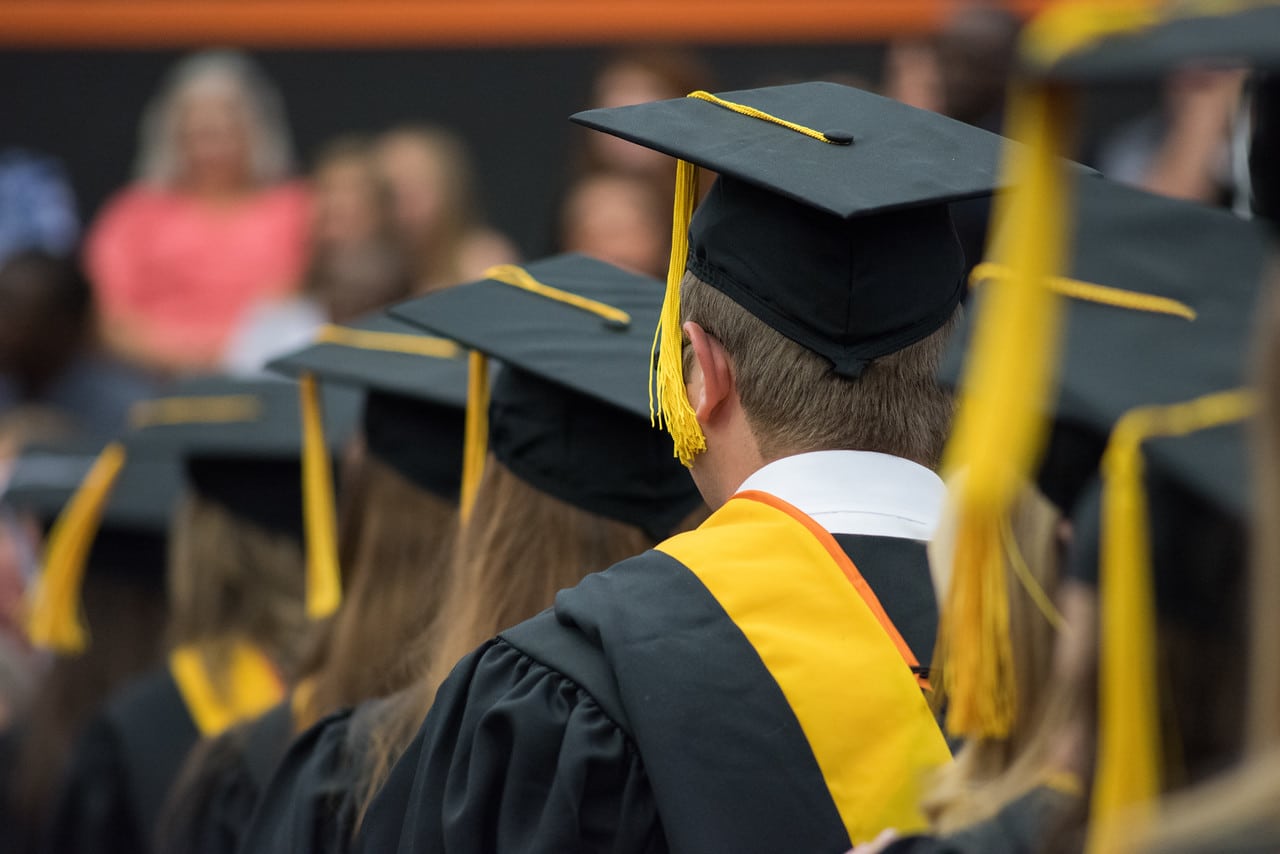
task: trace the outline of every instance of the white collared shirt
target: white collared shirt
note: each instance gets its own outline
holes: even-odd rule
[[[935,472],[908,460],[883,453],[835,450],[805,453],[779,459],[766,465],[748,477],[738,491],[754,490],[768,493],[792,505],[812,518],[830,533],[870,535],[921,540],[931,540],[941,514],[945,497],[945,486]]]

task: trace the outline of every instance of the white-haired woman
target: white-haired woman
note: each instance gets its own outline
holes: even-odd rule
[[[291,145],[278,93],[248,58],[235,52],[205,52],[186,57],[174,68],[143,118],[135,182],[111,199],[88,236],[87,258],[101,313],[104,339],[111,348],[131,361],[165,374],[201,371],[216,366],[227,339],[246,306],[262,298],[281,295],[296,288],[305,263],[308,200],[302,184],[287,181],[292,167]]]

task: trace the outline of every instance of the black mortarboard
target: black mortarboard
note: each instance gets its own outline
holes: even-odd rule
[[[125,440],[130,454],[175,453],[182,457],[192,489],[236,515],[268,529],[302,538],[303,529],[302,513],[301,424],[298,386],[287,381],[204,378],[182,382],[164,397],[137,403],[129,416],[133,430]],[[349,391],[333,389],[326,413],[333,450],[337,450],[355,422],[359,396]]]
[[[32,587],[26,623],[32,644],[74,653],[87,643],[87,633],[79,618],[80,585],[85,571],[108,573],[158,590],[163,589],[167,556],[167,538],[170,515],[182,488],[182,471],[176,456],[160,455],[124,461],[101,510],[100,523],[81,539],[59,535],[56,522],[102,459],[113,456],[98,444],[74,441],[27,447],[17,459],[0,499],[14,508],[32,514],[45,530],[48,544],[39,577]],[[58,556],[58,549],[68,556],[67,545],[74,545],[71,560]]]
[[[462,464],[464,418],[467,396],[467,361],[464,351],[453,341],[426,335],[421,329],[381,314],[348,325],[323,327],[312,344],[276,359],[268,367],[272,370],[296,376],[310,373],[329,383],[349,385],[366,389],[362,423],[368,453],[396,470],[418,486],[455,503],[458,499]]]
[[[837,373],[856,378],[867,363],[919,340],[944,325],[961,298],[966,265],[946,203],[990,193],[996,186],[1000,138],[983,130],[861,90],[829,83],[805,83],[711,95],[699,91],[685,98],[576,114],[572,120],[679,158],[674,244],[661,323],[664,333],[656,375],[657,398],[681,459],[688,464],[704,444],[684,396],[679,349],[679,282],[686,269],[721,291],[778,332],[831,360]],[[696,189],[696,166],[721,174],[702,204],[685,230]]]
[[[488,434],[494,456],[518,476],[542,490],[577,507],[639,527],[655,536],[667,535],[701,500],[687,472],[672,459],[669,438],[649,425],[645,372],[662,295],[661,284],[583,256],[565,255],[518,267],[495,268],[486,279],[406,302],[391,309],[395,316],[450,338],[504,364],[491,392]]]
[[[1073,245],[1065,279],[1058,279],[1058,291],[1066,296],[1064,329],[1048,449],[1039,465],[1038,482],[1045,494],[1065,513],[1070,513],[1083,488],[1094,476],[1112,428],[1123,413],[1140,405],[1169,404],[1244,382],[1243,371],[1257,301],[1270,252],[1267,234],[1262,228],[1223,211],[1162,197],[1091,176],[1077,179]],[[974,325],[982,322],[984,279],[1004,275],[998,264],[980,265],[973,274],[977,298],[950,346],[940,374],[944,384],[959,384]]]
[[[1131,78],[1155,78],[1186,64],[1280,68],[1280,3],[1220,4],[1220,10],[1210,10],[1211,4],[1169,2],[1162,8],[1107,8],[1092,4],[1059,5],[1033,23],[1024,40],[1022,55],[1026,72],[1061,82],[1084,83]],[[1095,37],[1076,40],[1074,34],[1091,31]]]

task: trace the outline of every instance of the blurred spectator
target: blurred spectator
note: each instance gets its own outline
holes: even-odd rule
[[[481,224],[470,161],[462,141],[449,131],[422,125],[396,128],[383,135],[375,148],[378,171],[391,190],[395,230],[411,261],[415,293],[425,293],[479,277],[490,266],[516,261],[518,254],[508,238]]]
[[[715,90],[712,74],[696,55],[682,50],[657,48],[621,53],[612,58],[595,77],[591,95],[591,108],[609,108],[682,97],[698,89]],[[611,134],[585,132],[585,161],[582,165],[582,172],[606,171],[628,173],[647,176],[661,183],[669,193],[674,174],[674,160],[660,152],[633,144]]]
[[[669,259],[671,231],[671,211],[666,197],[645,177],[622,173],[598,172],[579,179],[568,191],[560,216],[561,251],[582,253],[636,272],[664,279]]]
[[[995,5],[976,3],[960,7],[944,24],[933,40],[901,43],[891,46],[885,60],[884,94],[919,108],[928,109],[992,132],[1002,132],[1004,102],[1015,59],[1020,22],[1016,15]],[[970,270],[982,259],[992,207],[989,196],[951,204],[951,214]]]
[[[79,234],[79,225],[74,196],[61,165],[54,159],[37,154],[18,150],[0,151],[0,267],[16,253],[29,249],[36,249],[58,256],[66,256],[75,250]]]
[[[252,307],[230,340],[224,364],[231,373],[257,373],[271,358],[307,343],[317,327],[328,321],[343,323],[410,295],[413,281],[407,260],[395,236],[389,189],[377,172],[371,143],[361,137],[341,138],[327,146],[318,158],[312,178],[313,213],[310,258],[301,293],[290,298],[265,300]]]
[[[941,112],[943,99],[937,54],[934,45],[919,39],[895,41],[889,45],[885,55],[881,89],[884,95],[917,108]]]
[[[1189,68],[1170,75],[1164,83],[1161,108],[1120,127],[1101,147],[1098,159],[1099,170],[1108,178],[1141,187],[1155,193],[1207,203],[1229,203],[1231,183],[1231,136],[1246,72]]]
[[[64,416],[76,429],[94,435],[111,436],[124,427],[130,405],[154,393],[153,384],[141,374],[102,352],[96,341],[90,289],[74,263],[58,259],[42,252],[31,250],[15,256],[0,269],[0,415],[27,406],[44,406]]]
[[[99,297],[105,340],[113,350],[144,367],[167,373],[209,370],[218,363],[230,332],[248,305],[263,297],[288,293],[297,286],[305,262],[307,199],[302,186],[284,182],[292,167],[289,137],[279,95],[248,58],[237,53],[213,52],[194,55],[178,63],[144,117],[135,183],[112,199],[91,230],[88,245],[89,272]]]

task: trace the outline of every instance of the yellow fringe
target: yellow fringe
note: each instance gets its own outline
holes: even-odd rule
[[[1125,414],[1114,429],[1102,462],[1103,490],[1100,581],[1099,737],[1087,851],[1091,854],[1113,854],[1127,849],[1123,839],[1132,839],[1134,824],[1150,819],[1161,788],[1162,770],[1161,735],[1156,672],[1156,612],[1142,446],[1150,438],[1181,436],[1245,419],[1254,411],[1255,400],[1248,391],[1236,389],[1169,406],[1142,407]]]
[[[484,273],[484,278],[500,282],[579,309],[600,317],[612,324],[625,327],[630,325],[631,317],[626,311],[596,300],[544,284],[536,279],[523,268],[513,264],[493,266]]]
[[[126,451],[121,443],[115,442],[105,447],[52,527],[45,553],[43,569],[28,601],[26,627],[28,638],[34,646],[64,655],[80,654],[88,647],[88,631],[81,617],[79,601],[87,560],[111,492],[126,461]]]
[[[460,515],[463,522],[469,520],[483,474],[488,448],[488,413],[490,393],[488,359],[481,351],[471,351],[469,358],[468,400],[465,417],[463,462],[460,504]]]
[[[655,426],[664,426],[673,438],[675,456],[686,466],[690,466],[694,458],[706,448],[705,437],[687,398],[683,373],[680,289],[687,262],[689,225],[697,195],[699,168],[688,161],[680,160],[677,166],[671,252],[665,294],[651,352],[651,371],[649,394],[651,417]]]
[[[1049,288],[1059,294],[1069,298],[1141,312],[1175,316],[1194,322],[1198,316],[1197,312],[1185,303],[1171,298],[1122,289],[1064,277],[1051,277],[1047,282]],[[1012,274],[1008,266],[986,261],[976,266],[970,276],[971,287],[988,280],[1009,278]]]
[[[304,373],[299,382],[303,446],[302,452],[304,513],[307,559],[306,598],[306,613],[312,620],[330,616],[340,605],[342,593],[336,531],[336,514],[330,457],[325,439],[320,394],[315,377]]]
[[[957,496],[957,521],[953,577],[940,629],[938,649],[949,699],[947,726],[951,734],[972,737],[1007,737],[1016,715],[1016,689],[1008,631],[1008,597],[1001,523],[1042,448],[1045,431],[1044,413],[1051,390],[1059,329],[1059,299],[1044,282],[1062,267],[1070,202],[1069,184],[1059,156],[1069,136],[1070,105],[1057,90],[1019,86],[1011,93],[1009,135],[1026,143],[1006,147],[1009,192],[997,197],[996,232],[1007,230],[1009,240],[999,246],[1010,275],[992,282],[974,333],[952,439],[947,448],[946,469],[968,471]]]

